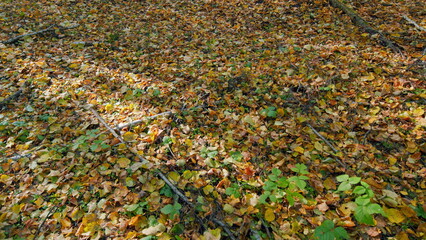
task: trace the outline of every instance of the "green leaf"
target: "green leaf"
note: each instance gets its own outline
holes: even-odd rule
[[[263,187],[264,190],[271,191],[277,189],[277,184],[271,181],[266,181],[264,186]]]
[[[301,177],[304,177],[306,176],[294,176],[287,179],[291,182],[294,182],[299,189],[305,189],[305,188],[307,184],[304,180],[303,178],[301,180]]]
[[[161,211],[163,214],[169,214],[173,212],[175,211],[173,210],[175,210],[173,205],[172,204],[168,204],[162,208]]]
[[[272,180],[276,180],[278,176],[280,176],[282,172],[280,172],[282,171],[276,168],[275,168],[273,169],[272,170],[272,174],[269,175],[269,177],[274,176],[274,179],[270,179]]]
[[[367,196],[360,196],[362,197],[358,197],[355,199],[355,203],[360,206],[365,206],[369,204],[370,202],[370,198]]]
[[[333,229],[334,227],[334,222],[330,220],[325,220],[321,225],[321,229],[324,231],[329,231]]]
[[[307,170],[307,166],[303,164],[296,164],[295,167],[291,168],[291,170],[297,173],[302,174],[309,174],[309,172]]]
[[[355,210],[354,217],[355,215],[355,218],[358,222],[370,225],[374,225],[374,223],[373,216],[370,214],[367,206],[358,206]]]
[[[364,194],[366,192],[366,188],[362,186],[356,186],[353,191],[353,193],[360,195]]]
[[[350,177],[349,179],[349,183],[353,185],[359,183],[361,181],[361,177]]]
[[[314,236],[318,239],[322,240],[349,239],[349,236],[344,228],[340,227],[335,228],[334,223],[330,220],[325,220],[321,225],[316,228],[314,232]]]
[[[424,218],[422,219],[426,219],[426,212],[422,206],[423,205],[418,204],[416,207],[411,205],[410,206],[417,214],[418,216]]]
[[[336,239],[349,239],[349,236],[346,230],[342,227],[339,227],[335,228],[334,233],[334,237],[335,235]]]
[[[281,177],[276,183],[278,187],[283,188],[287,188],[289,184],[289,182],[285,177]]]
[[[337,190],[337,192],[343,192],[347,191],[351,189],[351,184],[349,182],[345,181],[346,182],[342,182],[339,186]]]
[[[371,204],[367,205],[367,211],[371,214],[380,214],[384,216],[386,216],[386,214],[383,210],[380,205],[373,203],[375,204]]]
[[[338,182],[344,182],[348,180],[349,179],[349,175],[344,174],[344,175],[337,176],[336,179]]]
[[[236,151],[235,152],[231,152],[231,154],[230,154],[233,160],[234,159],[236,161],[240,161],[243,157],[244,156],[240,153],[242,152]]]
[[[267,191],[265,191],[259,198],[259,202],[265,204],[266,204],[266,199],[270,196],[271,192]]]

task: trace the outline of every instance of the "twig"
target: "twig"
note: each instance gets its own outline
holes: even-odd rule
[[[426,28],[423,27],[419,25],[414,21],[409,18],[407,17],[409,16],[403,15],[402,16],[403,18],[411,24],[415,26],[417,28],[422,31],[425,31],[426,33]]]
[[[49,218],[52,213],[52,211],[53,213],[55,209],[55,212],[58,207],[56,205],[52,207],[49,211],[45,218],[44,218],[42,223],[39,226],[35,234],[34,235],[33,240],[35,240],[38,236],[41,230],[41,229],[44,225],[47,219],[48,218]]]
[[[273,239],[269,229],[269,227],[266,223],[264,219],[261,219],[263,225],[264,225],[267,235],[269,239]]]
[[[30,158],[32,155],[33,154],[29,153],[24,155],[16,154],[15,156],[7,157],[4,159],[18,160],[22,158]],[[0,162],[5,161],[3,160],[1,161]]]
[[[92,107],[88,106],[88,108],[98,119],[121,143],[125,144],[126,147],[143,162],[145,163],[149,163],[146,159],[137,153],[137,151],[131,148],[127,144],[122,137],[117,134],[105,121]],[[192,208],[194,208],[194,204],[172,183],[170,181],[166,176],[161,170],[155,168],[154,171],[173,191],[176,194],[188,205]],[[212,221],[223,228],[228,235],[231,240],[236,240],[236,239],[233,234],[225,223],[214,217],[213,216]]]
[[[314,128],[308,123],[307,122],[307,126],[311,128],[311,130],[327,144],[333,151],[335,153],[340,152],[335,148],[334,147],[325,137],[324,137]],[[336,158],[334,158],[342,167],[347,168],[346,164],[343,163],[343,162]]]
[[[136,155],[143,164],[149,164],[149,161],[148,161],[137,153],[137,151],[129,146],[120,135],[117,134],[105,121],[92,107],[88,106],[88,108],[98,119],[117,139],[126,146],[126,148],[130,150],[134,155]]]
[[[314,128],[308,123],[307,126],[311,128],[312,131],[326,143],[336,154],[338,151],[339,150],[335,149],[333,145],[331,145],[331,143],[324,137]]]
[[[42,34],[46,32],[52,31],[56,30],[53,28],[58,26],[54,24],[45,29],[39,31],[33,32],[26,34],[20,35],[10,39],[2,42],[4,44],[9,44],[14,43],[23,38],[29,36],[37,35]],[[59,27],[60,30],[65,30],[75,28],[79,26],[80,25],[72,25],[74,26],[66,27]]]
[[[363,139],[363,143],[361,144],[365,145],[367,138],[368,134],[372,131],[371,130],[370,128],[365,134]]]
[[[117,125],[114,129],[115,130],[121,130],[121,129],[142,123],[146,120],[153,119],[160,116],[169,115],[173,113],[171,111],[167,111],[167,112],[160,113],[152,116],[145,117],[144,119],[138,120],[133,121],[129,123],[121,124]]]

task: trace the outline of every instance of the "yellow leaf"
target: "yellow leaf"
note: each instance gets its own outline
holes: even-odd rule
[[[127,132],[123,135],[123,139],[128,142],[130,142],[136,140],[136,138],[139,136],[135,133],[131,132]]]
[[[336,184],[333,179],[334,178],[329,177],[326,179],[325,180],[323,184],[326,189],[331,190],[329,189],[335,190],[336,188]]]
[[[414,112],[412,112],[414,116],[420,117],[421,116],[424,114],[424,110],[422,108],[418,108],[414,110],[412,111]]]
[[[377,106],[375,107],[371,109],[370,108],[370,112],[369,110],[371,116],[375,116],[376,114],[380,112],[381,108],[380,110],[380,107]]]
[[[35,201],[34,202],[35,204],[40,207],[44,202],[43,198],[41,197],[40,197]]]
[[[265,212],[265,216],[264,214],[265,220],[268,220],[266,221],[271,222],[275,220],[275,216],[273,210],[271,209],[267,209]]]
[[[72,224],[70,219],[67,217],[60,219],[60,224],[61,222],[62,229],[70,228]]]
[[[129,160],[131,159],[126,158],[122,157],[124,158],[119,158],[117,161],[117,162],[121,169],[122,168],[127,168],[129,165],[131,161]]]
[[[317,142],[315,142],[314,145],[315,149],[317,149],[319,151],[323,151],[323,147],[321,143]]]
[[[282,108],[278,108],[277,110],[277,114],[280,116],[284,116],[285,112],[286,111]]]
[[[135,231],[130,231],[132,232],[128,232],[127,237],[126,235],[125,239],[132,239],[136,238],[138,233]]]
[[[370,81],[375,79],[375,77],[371,71],[370,74],[367,76],[363,76],[361,77],[361,81]]]
[[[17,204],[13,206],[12,207],[11,209],[13,213],[18,214],[19,214],[24,204]]]
[[[138,225],[139,220],[140,222],[141,216],[142,215],[137,215],[135,216],[134,216],[130,219],[128,223],[130,226],[134,226]]]
[[[388,208],[384,207],[383,209],[386,214],[387,214],[387,218],[388,218],[390,222],[395,223],[400,223],[405,220],[405,217],[398,209],[394,208]]]
[[[388,160],[390,165],[394,165],[397,161],[398,160],[394,157],[389,157],[389,159]]]
[[[294,151],[297,152],[301,153],[302,155],[304,153],[304,149],[301,147],[299,146],[295,148]]]
[[[212,185],[208,185],[204,187],[203,190],[203,191],[206,195],[210,193],[214,190],[214,187]]]
[[[169,178],[176,183],[179,181],[180,177],[180,175],[176,172],[170,172],[168,175]]]
[[[3,174],[1,175],[0,176],[0,182],[4,183],[8,182],[7,181],[10,177],[10,176]]]
[[[105,111],[109,112],[113,110],[113,105],[112,104],[108,104],[106,105],[105,106]]]
[[[68,67],[72,69],[76,69],[80,66],[78,64],[74,63],[73,63],[68,66]]]

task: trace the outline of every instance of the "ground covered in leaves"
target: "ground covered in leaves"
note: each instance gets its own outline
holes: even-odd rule
[[[235,1],[120,1],[56,1],[5,0],[0,2],[1,41],[51,27],[56,30],[26,37],[12,44],[0,44],[0,228],[0,239],[231,239],[252,239],[424,239],[426,233],[425,190],[426,121],[425,116],[425,33],[402,17],[407,16],[421,26],[426,27],[425,4],[420,1],[350,1],[349,5],[374,27],[400,46],[402,51],[397,53],[379,43],[375,37],[361,31],[339,10],[332,7],[325,1]],[[112,128],[139,120],[137,124],[120,127],[118,132],[133,150],[131,151],[112,134],[88,108],[92,106]],[[192,202],[192,206],[182,201],[170,187],[154,173],[154,168],[162,171]],[[143,164],[134,152],[149,160],[149,164]]]

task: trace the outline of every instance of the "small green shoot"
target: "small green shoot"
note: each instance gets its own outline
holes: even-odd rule
[[[354,214],[355,218],[358,222],[370,225],[374,225],[373,214],[380,214],[386,216],[380,205],[371,202],[371,198],[374,198],[374,193],[366,182],[362,182],[360,177],[350,177],[346,175],[341,175],[337,177],[337,181],[341,182],[336,192],[350,192],[352,189],[352,193],[356,195],[355,202],[356,206]]]

